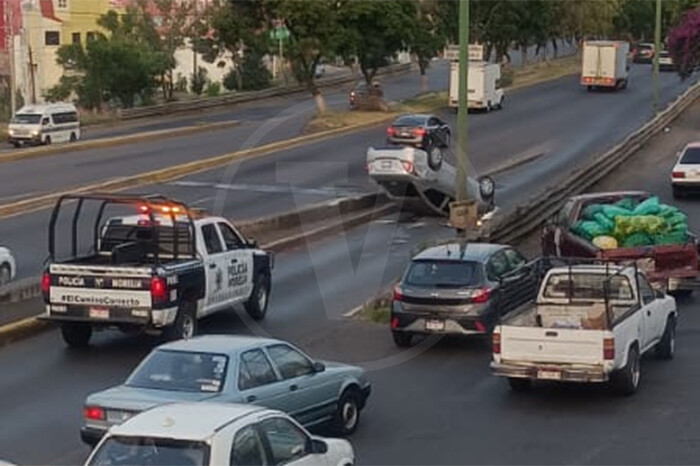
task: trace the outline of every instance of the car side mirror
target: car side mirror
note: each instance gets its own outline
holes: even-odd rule
[[[656,290],[656,298],[659,299],[664,299],[666,295],[664,291],[662,290]]]
[[[316,373],[324,372],[326,368],[325,366],[326,365],[321,362],[314,362],[313,364],[313,368]]]
[[[311,444],[311,453],[316,454],[326,454],[328,451],[328,446],[326,442],[322,440],[318,439],[312,439]]]
[[[254,249],[258,247],[258,243],[257,240],[253,239],[247,239],[247,246]]]

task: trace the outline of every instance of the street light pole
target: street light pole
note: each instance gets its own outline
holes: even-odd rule
[[[458,105],[458,115],[457,132],[458,136],[456,182],[456,199],[458,202],[467,200],[467,167],[468,119],[468,59],[469,37],[469,0],[459,0],[459,52],[458,56],[459,62]]]
[[[7,49],[9,64],[9,85],[11,108],[10,116],[13,117],[16,110],[16,81],[15,58],[14,35],[14,27],[13,6],[9,4],[6,4],[6,18]]]
[[[661,51],[661,30],[662,8],[661,0],[656,0],[655,36],[655,50],[653,60],[653,110],[654,114],[658,114],[659,108],[660,81],[659,72],[659,55]]]

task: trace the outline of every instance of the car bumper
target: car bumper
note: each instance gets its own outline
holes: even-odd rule
[[[545,365],[531,364],[502,363],[492,362],[491,367],[494,375],[511,378],[520,378],[534,380],[553,381],[572,382],[595,383],[602,383],[608,381],[609,377],[603,368],[598,366],[592,366],[588,367],[580,366]]]
[[[671,182],[674,187],[678,187],[686,189],[696,189],[700,190],[700,179],[695,180],[683,179],[672,179]]]
[[[80,431],[80,436],[82,441],[89,446],[94,447],[102,438],[106,434],[106,430],[83,426]]]
[[[406,312],[392,313],[392,319],[397,325],[392,327],[392,331],[401,331],[416,334],[466,335],[482,335],[490,333],[495,322],[490,318],[485,315],[475,316],[435,316],[417,315]]]

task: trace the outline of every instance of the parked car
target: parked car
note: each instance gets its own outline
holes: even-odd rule
[[[446,334],[469,335],[488,334],[503,316],[535,297],[538,280],[538,272],[519,251],[509,246],[483,243],[451,243],[428,248],[413,258],[402,278],[394,289],[390,325],[394,341],[398,347],[409,347],[415,334]]]
[[[368,107],[374,99],[383,99],[383,92],[381,84],[375,80],[370,88],[364,80],[355,85],[349,94],[349,105],[352,110],[362,108]]]
[[[450,126],[435,115],[413,114],[399,116],[387,129],[387,142],[391,144],[410,145],[428,151],[436,147],[446,148],[450,146],[451,132]]]
[[[6,285],[15,277],[16,273],[16,262],[11,252],[8,248],[4,247],[0,247],[0,286]]]
[[[686,194],[700,189],[700,141],[688,143],[678,154],[676,163],[673,168],[671,176],[671,181],[674,198],[679,198]]]
[[[533,381],[542,380],[547,381],[601,383],[610,381],[621,394],[630,395],[637,391],[641,376],[640,365],[643,354],[655,350],[662,359],[672,359],[674,354],[677,311],[674,298],[661,291],[655,291],[643,273],[635,267],[624,267],[598,261],[597,263],[561,266],[550,269],[541,283],[536,302],[507,318],[495,330],[492,337],[493,358],[492,367],[495,375],[506,377],[512,389],[520,391],[529,388]]]
[[[635,48],[633,54],[633,62],[643,64],[652,64],[655,51],[655,45],[652,43],[639,43]]]
[[[110,427],[121,423],[135,414],[159,405],[175,402],[196,402],[209,401],[231,403],[248,403],[285,411],[306,427],[327,424],[339,435],[348,435],[354,432],[359,424],[360,414],[370,394],[371,386],[361,368],[342,364],[317,361],[289,343],[279,340],[242,336],[209,335],[165,344],[153,350],[128,377],[124,384],[88,396],[84,408],[85,423],[81,430],[81,438],[85,443],[95,444]]]
[[[137,415],[120,425],[113,427],[91,454],[85,466],[140,465],[161,466],[190,465],[204,466],[235,465],[288,465],[349,466],[354,463],[354,452],[350,443],[342,439],[329,439],[313,436],[290,417],[281,412],[247,405],[210,403],[176,403],[151,409]]]
[[[675,71],[675,65],[669,51],[663,49],[659,54],[659,71]]]

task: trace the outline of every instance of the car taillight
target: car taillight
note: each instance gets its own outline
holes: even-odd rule
[[[105,409],[97,406],[85,406],[84,409],[84,415],[85,419],[92,420],[97,420],[101,421],[106,419]]]
[[[475,303],[484,303],[488,302],[490,298],[490,294],[491,290],[487,288],[482,288],[474,293],[471,298],[472,302]]]
[[[603,356],[605,361],[610,361],[615,359],[615,343],[614,338],[605,338],[603,342]]]
[[[399,318],[395,316],[391,319],[390,327],[393,329],[395,329],[399,327]]]
[[[394,136],[396,132],[395,128],[393,127],[388,127],[387,130],[387,135],[390,137]]]
[[[44,298],[45,301],[48,302],[50,294],[51,282],[51,276],[49,272],[44,272],[42,276],[41,285],[42,294]]]
[[[494,332],[492,335],[492,350],[493,354],[500,354],[501,352],[501,337],[500,333]]]
[[[403,161],[401,162],[404,169],[407,173],[413,174],[414,172],[414,165],[412,162],[408,161]]]
[[[427,131],[423,128],[417,128],[413,130],[413,133],[414,137],[421,137],[425,136],[426,132]]]
[[[161,277],[153,277],[151,280],[151,295],[153,302],[161,303],[167,301],[167,285],[165,279]]]
[[[396,286],[393,291],[393,300],[396,301],[402,301],[403,297],[403,295],[401,292],[400,288],[397,286]]]
[[[486,331],[486,327],[485,326],[482,322],[477,320],[475,323],[475,328],[478,332],[482,333]]]
[[[685,178],[685,172],[681,171],[673,171],[672,174],[672,178]]]

